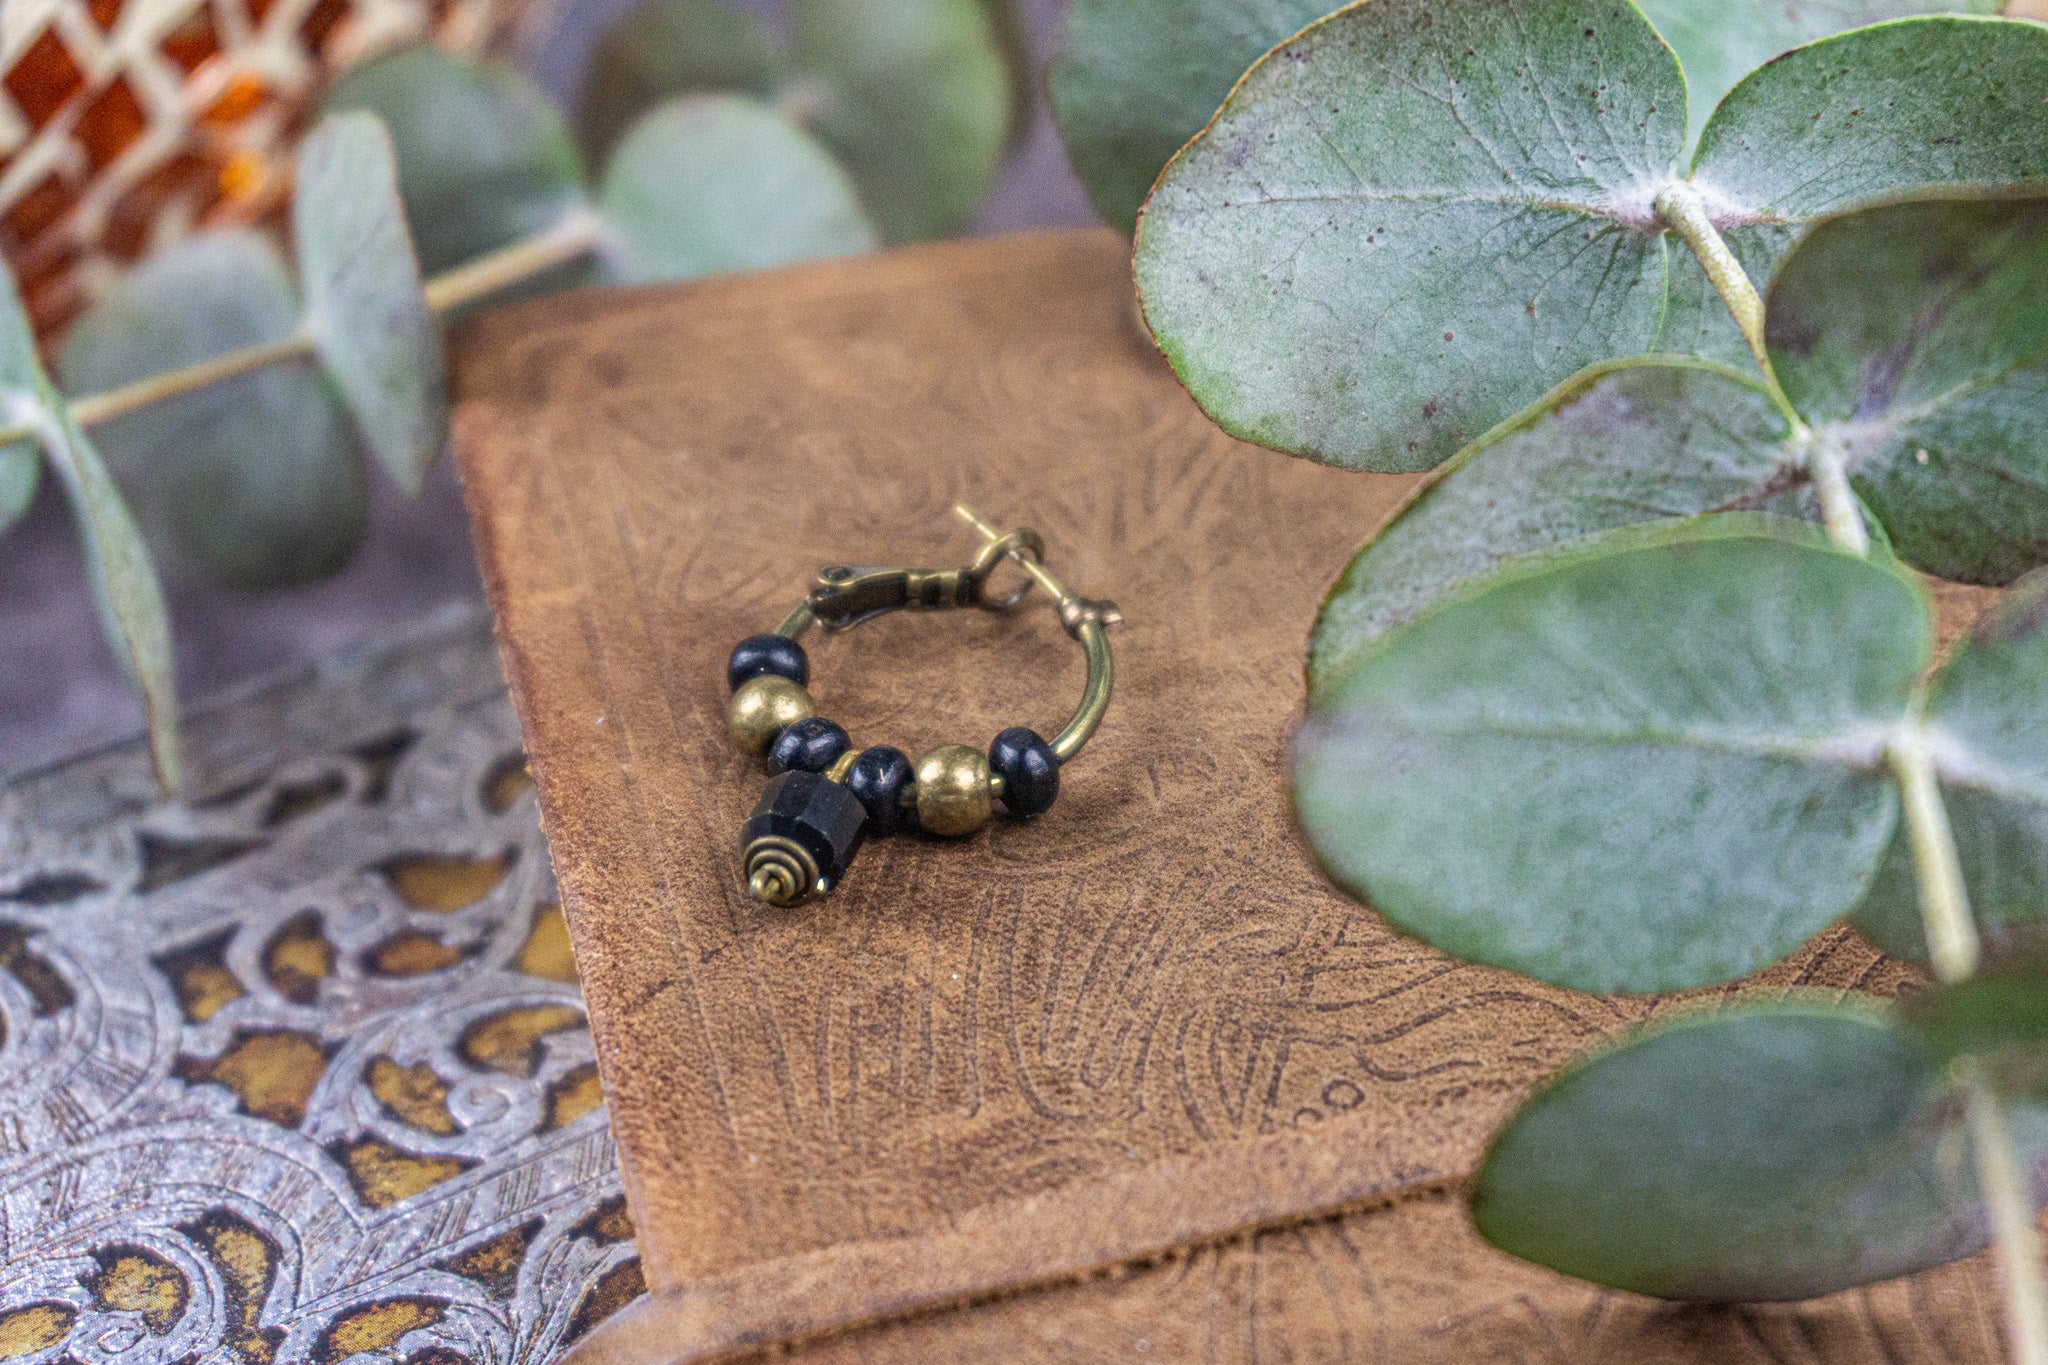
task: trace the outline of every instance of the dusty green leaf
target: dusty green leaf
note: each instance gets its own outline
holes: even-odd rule
[[[2022,579],[1981,619],[1933,681],[1925,710],[1935,735],[1934,756],[1943,802],[1952,827],[1974,917],[1984,935],[1995,941],[2048,912],[2048,569]],[[1889,954],[1914,961],[1927,958],[1912,858],[1902,831],[1896,834],[1866,897],[1853,916],[1856,926]]]
[[[162,401],[103,424],[98,437],[110,467],[156,547],[173,562],[240,589],[261,590],[315,581],[342,567],[360,541],[367,521],[365,476],[350,420],[316,362],[300,357]],[[278,341],[297,331],[301,307],[280,259],[267,241],[254,233],[202,234],[152,257],[124,278],[74,325],[64,349],[60,372],[69,393],[101,392],[250,346]]]
[[[1023,0],[978,0],[988,19],[991,35],[1006,71],[1009,102],[1004,149],[1006,153],[1015,151],[1029,139],[1036,107],[1039,76],[1027,21],[1019,7]]]
[[[1946,579],[1999,585],[2048,560],[2048,443],[2041,438],[2042,416],[2048,412],[2048,198],[1907,203],[1850,214],[1818,224],[1785,261],[1768,294],[1768,337],[1775,367],[1795,405],[1842,454],[1854,485],[1884,521],[1900,553],[1916,566]]]
[[[780,76],[780,62],[768,34],[753,16],[722,0],[652,0],[624,14],[603,32],[591,49],[574,114],[575,131],[589,166],[601,166],[612,147],[643,114],[669,99],[692,93],[732,92],[764,97],[771,94]]]
[[[464,60],[420,44],[365,63],[343,76],[319,102],[320,115],[358,109],[376,114],[388,128],[396,154],[399,187],[420,262],[429,273],[438,273],[551,226],[584,203],[581,162],[562,119],[528,78],[506,67]]]
[[[1688,1015],[1649,1029],[1562,1073],[1537,1093],[1496,1137],[1475,1181],[1472,1210],[1482,1235],[1505,1251],[1595,1283],[1666,1298],[1713,1301],[1793,1300],[1825,1294],[1958,1259],[1983,1247],[1986,1235],[1957,1106],[1945,1094],[1940,1062],[1911,1031],[1891,1025],[1870,1006],[1798,995],[1787,1000]],[[2048,1115],[2034,1105],[2013,1105],[2008,1116],[2024,1160],[2048,1149]]]
[[[1047,75],[1052,112],[1068,156],[1098,213],[1112,225],[1130,232],[1147,193],[1171,156],[1207,124],[1239,78],[1267,50],[1336,8],[1335,0],[1074,0],[1067,10],[1063,43]]]
[[[1899,20],[1808,44],[1756,71],[1733,88],[1708,121],[1693,162],[1692,177],[1725,240],[1760,287],[1798,236],[1823,216],[1880,200],[2048,187],[2048,26],[2007,19],[1932,16]],[[1662,333],[1662,348],[1740,360],[1743,344],[1696,262],[1674,245],[1670,296]]]
[[[1553,385],[1596,361],[1654,350],[1665,291],[1664,240],[1648,228],[1651,187],[1669,175],[1684,142],[1685,94],[1675,59],[1634,7],[1569,0],[1370,0],[1319,22],[1253,66],[1206,131],[1169,164],[1137,225],[1135,269],[1148,321],[1169,360],[1204,409],[1233,435],[1349,468],[1426,469],[1534,401]]]
[[[1944,1061],[1969,1055],[1987,1059],[2005,1087],[2043,1093],[2048,1061],[2048,961],[2037,953],[1995,960],[1971,977],[1922,992],[1905,1003],[1904,1015]]]
[[[355,420],[365,444],[402,488],[415,495],[447,436],[446,369],[438,327],[428,307],[398,193],[390,140],[375,116],[359,111],[329,116],[304,140],[299,151],[293,225],[306,308],[304,323],[329,374]]]
[[[1348,468],[1429,469],[1588,363],[1655,350],[1747,364],[1742,339],[1694,258],[1662,228],[1653,203],[1672,184],[1684,136],[1684,91],[1676,60],[1634,6],[1573,0],[1371,0],[1334,14],[1260,60],[1226,102],[1215,123],[1169,164],[1138,223],[1135,264],[1146,317],[1167,357],[1202,407],[1232,434]],[[2003,20],[1923,16],[1809,44],[1759,70],[1730,93],[1703,131],[1693,187],[1751,278],[1763,279],[1800,231],[1821,216],[1871,199],[2033,185],[2048,177],[2048,26]]]
[[[1932,645],[1928,608],[1918,583],[1892,565],[1833,550],[1802,524],[1750,513],[1608,531],[1555,554],[1509,563],[1378,638],[1319,698],[1297,738],[1293,780],[1297,817],[1328,874],[1403,930],[1463,960],[1502,966],[1580,990],[1652,992],[1725,981],[1779,958],[1857,903],[1892,833],[1898,799],[1882,763],[1883,735],[1902,718]]]
[[[33,443],[22,442],[0,449],[0,532],[4,532],[26,511],[33,500],[39,479],[40,458]]]
[[[703,95],[676,100],[646,115],[619,144],[600,189],[599,206],[614,240],[608,258],[614,277],[624,281],[676,280],[732,271],[763,268],[871,250],[877,243],[846,174],[811,138],[767,106],[743,96]]]
[[[897,243],[950,235],[964,228],[994,180],[1009,133],[1012,100],[1010,72],[985,0],[793,0],[793,76],[777,105],[831,149],[850,174],[869,216],[885,241]]]
[[[1996,14],[1998,0],[1963,0],[1959,3],[1930,3],[1926,0],[1718,0],[1708,5],[1695,0],[1641,0],[1640,7],[1676,52],[1688,83],[1691,122],[1689,137],[1695,143],[1707,119],[1721,98],[1750,71],[1794,48],[1825,37],[1886,20],[1931,13]]]
[[[50,382],[39,361],[31,328],[9,273],[0,270],[0,404],[7,424],[29,426],[63,487],[77,525],[89,575],[108,636],[142,699],[152,761],[161,785],[175,793],[181,778],[174,666],[167,608],[150,552],[100,456]]]
[[[1812,519],[1815,503],[1804,475],[1790,465],[1782,423],[1758,386],[1740,372],[1682,358],[1644,357],[1594,366],[1444,464],[1358,551],[1325,600],[1308,648],[1307,671],[1311,701],[1319,700],[1374,638],[1413,617],[1446,592],[1495,568],[1504,559],[1554,550],[1615,527],[1741,507]]]

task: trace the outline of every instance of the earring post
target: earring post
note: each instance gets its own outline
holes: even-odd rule
[[[1036,558],[1014,553],[1009,557],[1026,571],[1056,602],[1063,605],[1073,599],[1071,595]],[[956,502],[952,509],[953,513],[991,544],[1002,539],[1005,533],[1001,532],[964,503]]]

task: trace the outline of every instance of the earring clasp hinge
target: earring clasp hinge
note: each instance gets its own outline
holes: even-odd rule
[[[991,573],[1008,558],[1030,556],[1034,561],[1043,554],[1043,544],[1036,532],[1021,528],[985,546],[972,564],[957,568],[829,566],[821,570],[806,603],[812,616],[826,633],[841,633],[879,615],[896,610],[939,610],[963,607],[1008,610],[1031,588],[1030,578],[1013,592],[993,597],[984,590]]]

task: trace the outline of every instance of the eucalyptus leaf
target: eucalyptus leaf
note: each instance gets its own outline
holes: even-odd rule
[[[260,590],[313,582],[346,563],[364,534],[367,508],[365,477],[350,419],[313,359],[296,358],[151,404],[103,424],[98,437],[122,491],[141,512],[150,538],[172,561],[239,589]],[[298,329],[301,305],[274,248],[254,232],[198,235],[153,256],[123,278],[73,326],[61,358],[62,381],[71,393],[99,392],[214,358],[231,350],[283,340]]]
[[[1902,555],[1921,569],[1951,580],[2001,584],[2048,560],[2048,442],[2042,439],[2043,414],[2048,412],[2048,198],[1905,203],[1846,215],[1817,225],[1785,261],[1768,293],[1768,336],[1775,369],[1793,401],[1843,458],[1854,486],[1884,521]]]
[[[1944,1062],[1969,1055],[1992,1059],[1995,1072],[2011,1073],[2013,1061],[2039,1086],[2043,1047],[2048,1045],[2048,959],[2034,954],[1994,961],[1973,976],[1925,991],[1906,1002],[1904,1016],[1927,1040]]]
[[[603,180],[598,202],[615,241],[609,259],[613,276],[623,281],[678,280],[731,271],[763,268],[872,250],[877,242],[850,181],[831,157],[808,136],[769,107],[742,96],[703,95],[676,100],[650,113],[621,141]]]
[[[1750,513],[1606,531],[1562,552],[1509,563],[1378,638],[1319,698],[1296,739],[1294,789],[1298,819],[1327,873],[1401,929],[1463,960],[1502,966],[1579,990],[1645,992],[1685,988],[1730,979],[1781,957],[1858,902],[1895,826],[1898,796],[1883,767],[1884,736],[1902,720],[1932,647],[1929,609],[1919,583],[1891,564],[1832,549],[1805,525]]]
[[[1013,87],[998,33],[984,0],[793,0],[793,79],[778,102],[835,153],[846,168],[884,241],[898,243],[950,235],[966,226],[994,179],[1009,135]]]
[[[1497,1135],[1475,1180],[1472,1211],[1481,1234],[1502,1250],[1595,1283],[1665,1298],[1712,1301],[1790,1300],[1817,1296],[1962,1258],[1985,1245],[1986,1233],[1958,1106],[1948,1100],[1939,1059],[1911,1031],[1891,1025],[1870,1006],[1797,995],[1783,1001],[1688,1015],[1644,1031],[1553,1078]],[[2024,1165],[2048,1148],[2048,1115],[2035,1105],[2013,1105],[2007,1115]]]
[[[1207,130],[1168,164],[1137,225],[1135,271],[1148,322],[1167,357],[1202,407],[1231,434],[1349,468],[1428,469],[1590,363],[1655,350],[1665,291],[1665,241],[1650,223],[1650,188],[1669,176],[1684,139],[1685,93],[1676,60],[1633,6],[1591,8],[1582,0],[1368,0],[1315,24],[1250,68]]]
[[[24,442],[0,448],[0,534],[4,532],[25,513],[33,501],[39,478],[40,458],[33,443]]]
[[[399,187],[422,267],[435,274],[544,230],[584,204],[582,167],[566,126],[537,87],[511,68],[462,60],[423,43],[365,63],[343,75],[319,102],[320,115],[358,109],[376,114],[387,125],[396,153]]]
[[[45,373],[38,358],[32,330],[9,272],[0,271],[0,407],[8,424],[29,427],[64,488],[77,526],[89,575],[108,636],[142,699],[152,761],[160,784],[175,793],[181,780],[174,667],[166,603],[150,552],[100,456]]]
[[[1173,153],[1205,127],[1243,73],[1270,48],[1336,8],[1336,0],[1073,0],[1067,10],[1063,43],[1047,74],[1052,112],[1068,156],[1099,215],[1128,233],[1148,192]]]
[[[1980,620],[1932,682],[1925,706],[1943,802],[1952,828],[1974,918],[1985,936],[1995,941],[2048,913],[2048,569],[2020,579]],[[1924,962],[1928,957],[1910,848],[1902,830],[1896,834],[1867,895],[1852,917],[1857,927],[1887,953]]]
[[[652,0],[622,15],[602,33],[590,51],[574,113],[574,130],[589,165],[598,167],[631,125],[657,105],[684,94],[729,92],[768,97],[780,78],[780,61],[769,36],[755,17],[722,0]]]
[[[1004,149],[1006,153],[1016,151],[1030,138],[1036,105],[1039,74],[1026,21],[1018,7],[1020,0],[978,0],[988,19],[992,39],[1001,58],[1008,78],[1009,105]]]
[[[1754,281],[1763,282],[1798,235],[1822,216],[1879,200],[2048,188],[2048,25],[1998,18],[1931,16],[1898,20],[1814,42],[1756,70],[1728,93],[1703,129],[1690,176],[1722,235]],[[1736,358],[1741,344],[1696,261],[1674,249],[1670,299],[1662,335],[1662,348]]]
[[[1752,70],[1791,49],[1825,37],[1886,20],[1931,13],[1996,14],[1998,0],[1964,0],[1960,3],[1929,3],[1925,0],[1721,0],[1705,5],[1696,0],[1641,0],[1640,7],[1677,54],[1688,84],[1691,115],[1690,139],[1696,142],[1709,114],[1724,95]]]
[[[415,495],[446,438],[448,420],[445,364],[436,321],[429,310],[397,188],[391,143],[375,116],[355,110],[323,119],[301,145],[292,215],[306,310],[304,323],[330,376],[352,414],[367,446],[402,488]]]
[[[1739,372],[1680,357],[1642,357],[1593,366],[1443,464],[1359,550],[1326,597],[1308,648],[1307,671],[1311,702],[1318,701],[1375,638],[1413,617],[1448,591],[1490,571],[1509,558],[1554,550],[1616,527],[1739,507],[1813,519],[1818,511],[1804,475],[1790,466],[1782,422],[1757,383]]]
[[[1340,11],[1279,46],[1250,70],[1209,127],[1167,166],[1138,224],[1135,267],[1148,322],[1167,357],[1203,408],[1233,435],[1349,468],[1428,469],[1571,374],[1600,360],[1658,350],[1743,364],[1745,344],[1698,263],[1665,228],[1654,204],[1675,186],[1685,135],[1685,91],[1676,60],[1638,10],[1570,0],[1373,0]],[[1875,198],[2033,185],[2048,176],[2048,28],[2019,21],[1927,16],[1880,25],[1803,47],[1754,73],[1728,94],[1703,131],[1691,192],[1753,278],[1763,278],[1802,229],[1820,216]]]

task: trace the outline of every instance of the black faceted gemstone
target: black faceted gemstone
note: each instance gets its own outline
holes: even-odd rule
[[[850,739],[846,731],[835,723],[820,717],[812,717],[792,724],[779,734],[769,749],[770,766],[777,771],[792,770],[823,773],[850,748]]]
[[[1058,793],[1060,762],[1049,744],[1030,728],[1014,727],[1000,733],[989,748],[989,770],[1003,780],[1001,800],[1013,814],[1026,817],[1039,815],[1052,806]]]
[[[858,799],[843,786],[810,771],[790,771],[771,778],[755,810],[741,831],[742,853],[757,840],[768,836],[791,839],[812,853],[828,888],[841,879],[864,840],[867,815]]]
[[[863,751],[855,760],[845,777],[845,784],[867,811],[870,832],[878,836],[890,835],[907,826],[914,819],[914,812],[904,806],[904,798],[914,782],[914,770],[907,756],[893,747],[878,746]]]
[[[806,653],[797,642],[782,635],[770,633],[750,636],[735,647],[728,661],[728,688],[736,691],[750,679],[766,674],[781,676],[802,686],[808,683],[808,662]]]

